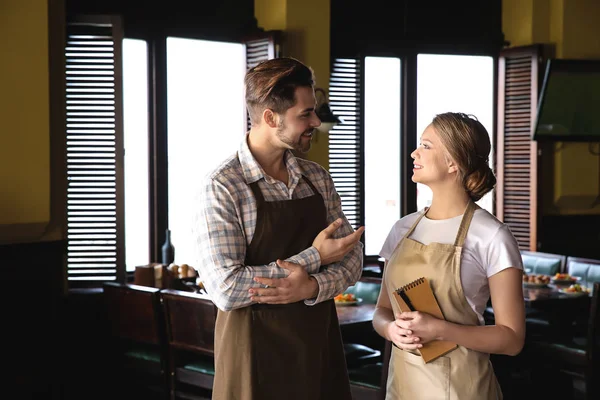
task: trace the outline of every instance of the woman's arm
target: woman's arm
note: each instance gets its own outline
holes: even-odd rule
[[[382,279],[380,293],[378,299],[375,312],[373,318],[373,325],[376,332],[385,339],[392,342],[402,349],[416,349],[422,347],[420,343],[420,338],[411,335],[412,331],[400,327],[394,317],[392,308],[386,286],[384,277]]]
[[[488,353],[511,355],[517,355],[523,347],[525,335],[525,320],[524,301],[522,289],[522,271],[517,268],[507,268],[489,278],[489,283],[496,324],[492,326],[465,326],[438,319],[427,314],[416,312],[402,313],[399,317],[399,325],[406,330],[412,330],[414,336],[420,337],[422,343],[434,340],[447,340],[476,351]]]

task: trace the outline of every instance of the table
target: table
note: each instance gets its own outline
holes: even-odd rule
[[[531,288],[523,287],[523,293],[526,306],[531,308],[546,309],[553,309],[557,307],[563,308],[568,308],[575,307],[579,305],[590,305],[590,295],[583,294],[581,295],[572,295],[561,293],[559,289],[567,286],[558,286],[550,284],[546,287],[540,288]]]
[[[523,292],[526,306],[532,308],[543,310],[550,310],[558,312],[564,311],[573,317],[577,312],[589,309],[591,299],[589,295],[568,295],[558,291],[559,287],[550,284],[547,288],[523,288]],[[336,306],[336,311],[340,325],[348,325],[364,323],[371,323],[375,309],[375,304],[362,304],[353,306]]]
[[[340,326],[341,325],[348,325],[364,323],[372,323],[373,315],[375,311],[375,304],[360,304],[362,305],[346,306],[336,306],[336,310]]]
[[[591,303],[591,298],[588,294],[572,295],[561,293],[559,289],[567,286],[557,286],[552,284],[547,287],[539,288],[530,288],[524,287],[523,290],[526,308],[526,316],[529,330],[534,334],[543,335],[547,340],[550,336],[557,339],[563,339],[572,337],[572,331],[574,322],[586,320],[589,314]],[[542,330],[537,332],[538,328]]]

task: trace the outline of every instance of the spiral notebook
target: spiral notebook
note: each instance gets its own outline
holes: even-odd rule
[[[435,297],[428,280],[425,278],[420,278],[394,291],[393,294],[396,299],[400,309],[402,312],[413,311],[418,311],[427,313],[441,319],[445,319]],[[424,344],[422,348],[418,349],[425,363],[432,361],[456,348],[457,344],[447,341],[433,341]]]

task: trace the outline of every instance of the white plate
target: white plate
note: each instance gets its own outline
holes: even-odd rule
[[[566,289],[559,289],[559,292],[569,296],[576,296],[585,295],[589,295],[589,292],[585,291],[579,292],[569,292],[564,290]]]
[[[345,301],[341,302],[335,301],[335,305],[338,306],[352,306],[357,305],[363,301],[363,299],[358,297],[356,301]]]

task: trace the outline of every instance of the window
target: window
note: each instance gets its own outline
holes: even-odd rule
[[[410,178],[412,173],[410,154],[414,149],[422,132],[436,114],[449,111],[462,112],[475,115],[493,136],[494,101],[494,70],[492,57],[408,53],[401,57],[385,57],[367,56],[363,59],[342,58],[334,59],[330,84],[330,102],[332,109],[343,121],[330,132],[330,172],[342,200],[343,209],[353,226],[365,225],[365,256],[368,261],[376,258],[393,224],[401,217],[429,205],[431,201],[431,193],[426,186],[413,184]],[[491,192],[477,203],[489,211],[493,211]],[[490,167],[494,157],[490,154]]]
[[[417,60],[417,144],[421,134],[436,114],[447,112],[461,112],[475,115],[489,133],[491,143],[493,143],[494,84],[493,73],[493,58],[488,56],[474,56],[427,54],[419,54]],[[417,208],[420,210],[431,204],[432,193],[428,187],[417,183]],[[477,202],[483,208],[493,213],[493,196],[491,191]],[[490,154],[490,167],[493,167],[493,154]]]
[[[149,199],[149,149],[148,108],[148,89],[147,42],[143,40],[131,39],[123,39],[123,74],[124,142],[125,153],[124,158],[125,221],[125,227],[126,271],[135,271],[135,266],[148,264],[150,259],[149,226],[150,222]]]
[[[181,38],[123,39],[119,17],[81,17],[68,23],[66,51],[66,76],[67,214],[67,275],[70,287],[97,287],[106,281],[125,281],[125,272],[150,262],[159,262],[161,227],[171,226],[176,250],[176,262],[189,263],[192,241],[188,235],[191,210],[191,193],[205,174],[228,155],[236,151],[247,128],[243,91],[243,79],[246,68],[278,55],[277,32],[262,33],[245,43],[232,43]]]
[[[192,228],[190,223],[198,205],[192,202],[193,196],[205,175],[217,166],[222,161],[237,150],[245,132],[244,93],[243,79],[246,64],[244,46],[240,43],[229,43],[168,37],[167,41],[168,159],[168,225],[171,231],[172,241],[175,248],[175,263],[193,263],[195,241],[190,235]]]
[[[67,207],[67,278],[71,286],[77,282],[80,286],[108,280],[124,279],[123,194],[123,178],[121,82],[115,72],[121,69],[120,58],[121,40],[118,20],[113,18],[89,18],[81,21],[71,21],[68,25],[65,53],[66,59],[66,81]]]
[[[370,255],[378,254],[392,226],[401,217],[400,179],[401,169],[398,164],[401,157],[400,146],[401,129],[400,96],[401,92],[400,75],[400,58],[365,57],[365,126],[364,130],[365,164],[365,254]]]
[[[360,83],[361,75],[361,66],[358,59],[335,59],[330,76],[330,84],[329,99],[332,112],[343,121],[331,130],[329,136],[329,157],[330,173],[341,199],[343,211],[352,226],[357,228],[364,223],[363,216],[363,172],[364,162],[362,149]]]

